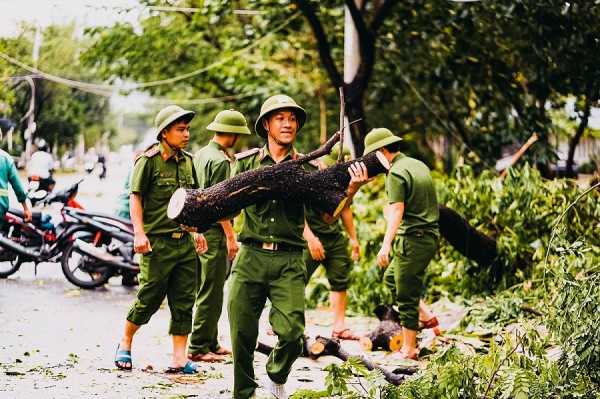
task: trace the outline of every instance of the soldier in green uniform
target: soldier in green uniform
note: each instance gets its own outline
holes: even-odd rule
[[[401,139],[385,128],[372,129],[365,138],[365,155],[378,149],[391,164],[386,181],[386,191],[389,203],[386,232],[377,259],[379,266],[384,267],[390,263],[390,252],[393,252],[393,264],[384,272],[384,281],[394,294],[403,330],[403,345],[393,356],[415,360],[418,356],[416,346],[416,333],[425,325],[432,327],[433,317],[420,321],[419,311],[422,291],[425,270],[437,251],[439,235],[438,221],[439,217],[438,203],[434,184],[429,168],[421,161],[405,156],[400,150]]]
[[[269,200],[245,208],[243,212],[244,221],[239,237],[242,245],[233,265],[229,288],[228,309],[234,364],[234,398],[248,398],[254,395],[257,384],[254,378],[253,359],[258,333],[258,323],[267,298],[272,302],[268,320],[279,340],[269,356],[266,367],[270,380],[269,395],[273,398],[288,398],[284,388],[294,362],[302,352],[302,337],[305,325],[304,310],[304,290],[307,279],[306,270],[302,255],[305,244],[302,236],[305,226],[304,204],[296,201]],[[297,158],[297,153],[292,146],[297,133],[304,126],[307,114],[290,96],[276,95],[267,99],[263,104],[255,126],[256,133],[267,140],[266,146],[237,154],[232,175]],[[366,180],[366,166],[359,164],[351,166],[350,171],[352,177],[348,192],[350,198]]]
[[[171,317],[169,332],[173,339],[173,361],[167,372],[195,373],[199,365],[186,358],[187,337],[192,327],[192,316],[195,294],[196,273],[199,260],[196,252],[206,252],[206,242],[202,234],[192,235],[185,231],[175,222],[167,218],[168,202],[177,188],[198,188],[192,155],[184,151],[189,139],[189,124],[195,113],[173,105],[164,108],[156,115],[157,139],[160,144],[137,159],[132,177],[130,209],[134,232],[134,251],[142,255],[140,263],[140,286],[135,303],[128,313],[124,334],[115,354],[115,364],[119,369],[128,370],[132,369],[131,346],[134,335],[142,325],[147,323],[167,296]]]
[[[320,264],[324,266],[330,287],[330,301],[333,317],[333,326],[332,337],[347,340],[358,340],[359,336],[352,332],[345,324],[346,298],[352,260],[357,260],[359,256],[359,245],[354,224],[352,211],[349,205],[343,209],[340,216],[341,222],[337,220],[332,223],[323,219],[322,212],[307,204],[306,209],[306,220],[309,228],[305,230],[305,236],[308,246],[303,255],[309,280]],[[320,157],[320,168],[324,169],[335,164],[339,154],[339,144],[335,144],[330,154]],[[351,159],[349,148],[345,147],[343,151],[345,163]],[[343,235],[341,223],[343,224],[348,236]],[[351,249],[351,255],[349,251],[349,244]]]
[[[15,163],[11,155],[0,149],[0,229],[2,228],[5,218],[6,213],[9,207],[9,183],[13,189],[17,197],[17,200],[22,204],[24,212],[24,221],[29,222],[32,220],[32,213],[27,202],[27,195],[20,181]],[[0,129],[0,142],[2,139],[2,133]]]
[[[221,362],[225,360],[222,356],[232,353],[218,344],[218,322],[221,314],[223,302],[223,289],[226,277],[229,261],[234,259],[239,248],[233,229],[231,220],[216,223],[204,233],[208,246],[208,251],[200,256],[202,266],[198,272],[196,292],[196,307],[194,319],[194,325],[188,349],[188,356],[192,361]],[[195,154],[194,163],[200,188],[206,188],[230,178],[232,160],[225,149],[234,147],[240,135],[251,134],[244,117],[240,112],[231,109],[219,112],[212,123],[208,125],[206,129],[215,133],[211,141]]]

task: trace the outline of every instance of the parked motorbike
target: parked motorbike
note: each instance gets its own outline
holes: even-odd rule
[[[15,273],[24,262],[34,262],[36,267],[41,262],[57,261],[65,247],[79,235],[91,235],[86,226],[79,224],[74,224],[68,219],[63,207],[61,211],[62,221],[56,225],[52,224],[51,216],[38,211],[33,211],[33,221],[25,223],[23,211],[9,207],[0,236],[0,278],[5,278]],[[36,203],[48,205],[54,203],[60,203],[74,207],[81,207],[74,199],[77,194],[80,181],[67,189],[56,193],[38,192],[39,196],[35,197]]]
[[[65,208],[66,214],[72,219],[92,233],[81,236],[72,241],[63,252],[61,259],[61,267],[67,279],[72,283],[83,288],[93,288],[103,285],[114,275],[122,275],[124,280],[139,273],[139,255],[135,254],[133,246],[134,237],[133,228],[131,221],[117,216],[73,208]]]

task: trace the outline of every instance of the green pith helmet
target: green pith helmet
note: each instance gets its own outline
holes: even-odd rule
[[[330,153],[325,155],[319,159],[328,166],[334,165],[337,161],[339,154],[339,147],[341,146],[337,142],[333,147]],[[348,147],[344,146],[343,151],[343,162],[346,162],[352,159],[350,151]]]
[[[379,149],[395,142],[402,141],[402,138],[394,135],[389,129],[383,128],[374,128],[366,135],[364,143],[365,145],[365,149],[363,155],[367,155],[369,153]]]
[[[267,138],[267,133],[262,124],[262,119],[272,111],[286,108],[294,111],[298,122],[298,132],[302,128],[306,121],[307,117],[306,111],[304,109],[297,105],[293,99],[286,95],[274,95],[266,100],[261,107],[260,115],[255,124],[255,129],[258,135],[263,138]]]
[[[194,118],[195,114],[193,111],[186,110],[176,105],[170,105],[160,110],[155,119],[155,125],[157,129],[157,140],[160,141],[162,140],[161,134],[162,130],[166,128],[169,124],[182,117],[186,117],[185,120],[187,124]]]
[[[243,114],[233,109],[221,111],[216,115],[214,121],[209,124],[206,129],[213,132],[226,133],[251,134],[245,118]]]

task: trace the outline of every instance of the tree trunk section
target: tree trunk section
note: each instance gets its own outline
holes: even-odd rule
[[[211,225],[232,215],[251,205],[268,200],[292,200],[308,203],[330,215],[336,217],[347,202],[346,192],[351,178],[348,169],[351,163],[363,161],[371,177],[388,171],[390,165],[380,152],[375,152],[350,162],[337,164],[326,169],[311,172],[303,170],[300,166],[309,160],[307,156],[245,172],[205,189],[180,189],[175,192],[169,204],[167,215],[177,223],[200,232],[208,230]]]
[[[359,342],[363,349],[367,351],[377,350],[381,348],[391,352],[401,349],[403,342],[403,335],[402,328],[399,323],[398,313],[392,308],[384,305],[380,305],[375,309],[375,313],[380,320],[380,324],[368,335],[360,338]]]
[[[495,239],[484,234],[472,227],[464,217],[446,206],[440,204],[439,208],[440,212],[439,227],[441,236],[445,238],[448,242],[464,256],[476,262],[481,266],[487,266],[491,265],[497,255],[497,248]]]

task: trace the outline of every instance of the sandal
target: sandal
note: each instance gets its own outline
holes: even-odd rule
[[[349,328],[345,328],[344,330],[338,332],[334,331],[332,331],[332,338],[334,338],[342,340],[358,340],[361,338],[360,337],[352,332]]]
[[[430,329],[439,326],[439,322],[437,318],[435,316],[430,319],[426,321],[419,320],[419,324],[418,331],[420,331],[424,329]]]
[[[214,353],[218,355],[231,355],[232,353],[232,351],[228,349],[221,347],[216,351],[212,353]]]
[[[219,355],[212,352],[202,353],[196,354],[189,354],[188,357],[192,362],[197,362],[218,363],[223,362],[226,360],[220,356]]]
[[[181,374],[179,373],[188,374],[194,374],[200,372],[200,366],[191,360],[188,360],[185,365],[184,367],[168,367],[165,373],[170,374]]]
[[[120,350],[120,344],[118,344],[117,349],[115,355],[115,364],[119,370],[124,370],[128,371],[132,370],[132,362],[131,351],[129,350]],[[127,363],[131,364],[129,366],[125,366],[119,363],[119,362],[123,363]]]

